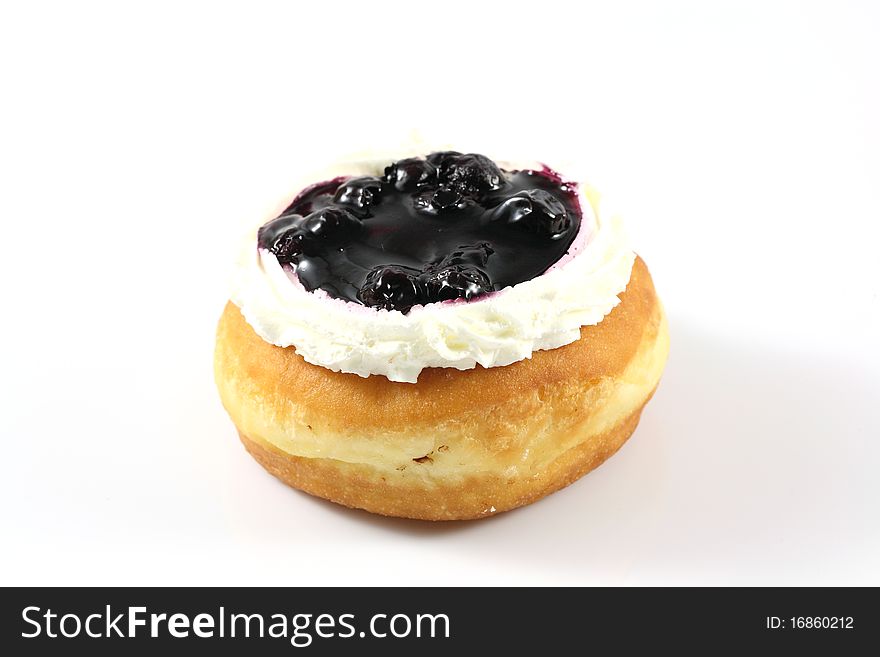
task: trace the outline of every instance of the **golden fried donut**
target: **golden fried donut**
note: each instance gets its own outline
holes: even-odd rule
[[[215,374],[222,402],[235,424],[244,446],[264,468],[291,487],[344,505],[386,515],[431,520],[477,519],[528,504],[572,483],[614,454],[632,433],[660,378],[670,346],[666,320],[645,263],[638,257],[619,303],[599,324],[581,327],[579,340],[559,348],[534,352],[531,358],[500,367],[470,369],[432,368],[423,370],[417,384],[390,381],[382,376],[358,377],[307,363],[292,347],[280,348],[260,339],[232,302],[226,305],[217,330]]]

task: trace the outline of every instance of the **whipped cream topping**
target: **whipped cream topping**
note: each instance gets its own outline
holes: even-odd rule
[[[599,323],[619,302],[619,295],[627,287],[634,260],[620,217],[601,214],[597,195],[585,193],[585,187],[577,185],[582,214],[580,230],[565,256],[540,276],[469,301],[457,300],[412,307],[407,315],[395,310],[374,309],[331,297],[321,290],[307,291],[290,268],[282,266],[271,252],[257,248],[257,225],[246,237],[237,263],[231,298],[261,339],[282,347],[292,346],[307,362],[335,371],[363,376],[382,375],[393,381],[415,383],[424,367],[446,367],[464,370],[477,366],[500,367],[530,357],[534,351],[557,348],[580,339],[580,327]],[[390,159],[341,165],[310,180],[317,183],[341,175],[380,175]],[[516,166],[502,162],[504,169],[540,169],[540,166]]]

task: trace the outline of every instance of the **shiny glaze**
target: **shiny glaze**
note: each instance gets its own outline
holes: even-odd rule
[[[444,152],[399,161],[388,166],[383,177],[339,178],[307,188],[280,216],[259,229],[259,247],[271,250],[282,264],[290,264],[307,290],[324,289],[330,296],[373,307],[408,312],[413,305],[457,299],[467,300],[538,277],[566,253],[579,229],[581,214],[575,189],[550,170],[504,171],[483,155]]]

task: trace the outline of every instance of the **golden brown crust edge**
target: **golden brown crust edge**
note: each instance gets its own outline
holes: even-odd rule
[[[620,304],[597,326],[583,327],[579,341],[555,350],[536,352],[532,358],[506,367],[463,371],[432,368],[423,372],[417,384],[395,383],[377,375],[364,379],[308,364],[290,348],[282,349],[260,340],[231,303],[225,310],[219,326],[215,367],[221,396],[247,449],[267,470],[289,485],[332,501],[386,515],[435,520],[478,518],[527,504],[565,486],[602,463],[622,445],[634,429],[659,377],[640,379],[643,361],[656,351],[664,362],[668,338],[661,308],[645,263],[638,257]],[[379,444],[393,449],[371,455],[373,462],[291,454],[277,435],[301,435],[327,449]],[[420,432],[443,434],[430,448],[411,448],[409,439]],[[440,459],[429,469],[421,469],[410,462],[429,452]],[[433,453],[438,446],[455,452],[461,468],[445,454]]]
[[[536,477],[521,479],[511,479],[492,473],[469,477],[451,484],[437,483],[430,487],[411,482],[389,481],[372,467],[329,459],[296,457],[260,441],[253,440],[239,432],[240,439],[249,453],[270,473],[291,487],[351,508],[360,509],[381,515],[433,521],[466,520],[484,518],[529,504],[567,486],[600,465],[620,448],[636,428],[641,412],[642,406],[605,434],[592,436],[579,445],[567,451]]]

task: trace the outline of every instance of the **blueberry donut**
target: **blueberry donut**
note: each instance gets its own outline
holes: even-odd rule
[[[338,503],[385,515],[432,520],[481,518],[528,504],[575,481],[610,457],[632,434],[661,377],[670,344],[665,317],[645,263],[630,250],[620,220],[602,213],[596,192],[544,166],[497,163],[483,155],[446,151],[389,162],[359,162],[299,186],[291,203],[248,235],[236,268],[231,298],[216,330],[215,373],[220,395],[246,449],[265,469],[292,487]]]

